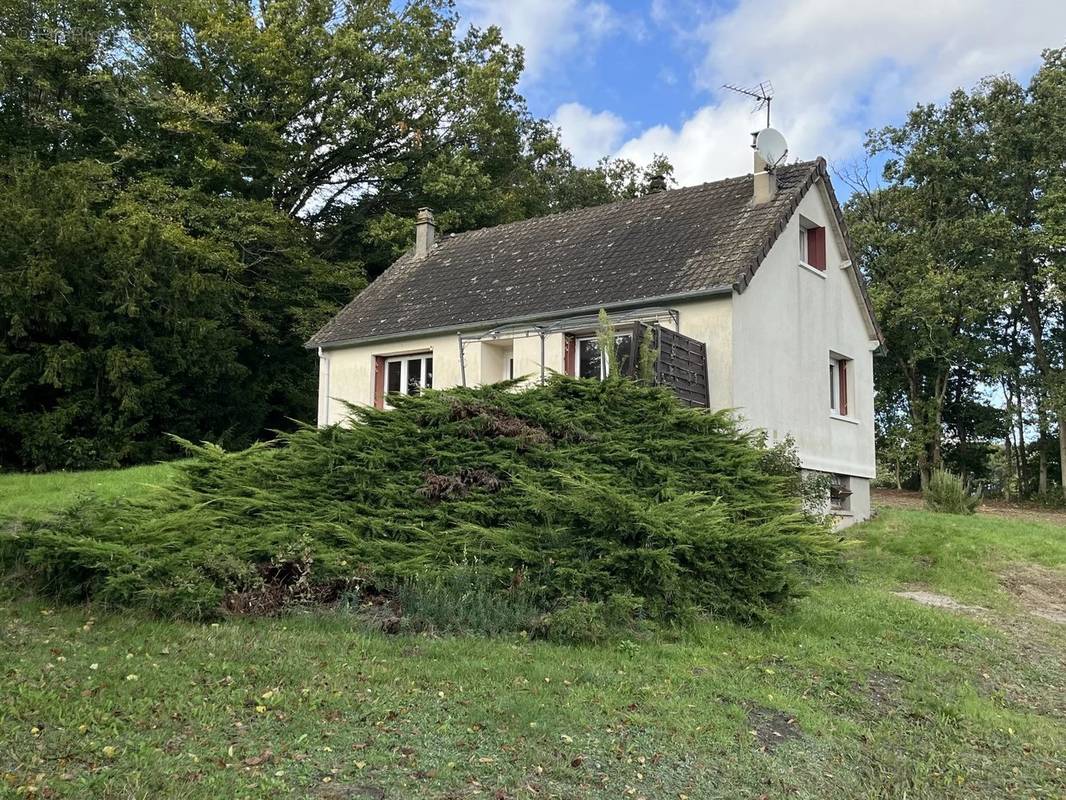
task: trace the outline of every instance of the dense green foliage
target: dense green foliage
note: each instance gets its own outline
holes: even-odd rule
[[[938,469],[933,471],[927,487],[923,493],[923,498],[928,509],[935,512],[958,514],[974,514],[980,502],[980,496],[971,494],[964,480],[960,477],[946,470]]]
[[[301,347],[310,334],[411,243],[415,208],[433,206],[443,231],[484,226],[640,194],[652,173],[671,171],[662,158],[643,169],[627,161],[607,161],[592,169],[577,169],[550,124],[531,115],[516,88],[523,64],[521,50],[507,45],[497,29],[464,28],[449,4],[435,0],[344,2],[296,0],[250,3],[239,0],[46,0],[0,6],[0,368],[0,468],[81,468],[138,462],[177,452],[165,433],[241,446],[313,413],[315,359]]]
[[[662,619],[700,610],[746,620],[761,619],[802,592],[806,567],[832,560],[836,542],[825,527],[804,515],[787,479],[768,472],[758,438],[738,430],[729,415],[685,408],[666,390],[614,378],[601,383],[558,377],[543,386],[515,393],[508,384],[393,398],[396,410],[352,409],[358,421],[353,427],[300,428],[277,442],[230,454],[215,446],[191,447],[196,457],[179,467],[177,481],[147,499],[84,505],[7,538],[5,559],[26,564],[44,590],[68,600],[92,598],[114,606],[138,606],[193,618],[214,615],[223,607],[254,610],[283,592],[285,598],[314,600],[477,568],[492,591],[525,593],[544,611],[573,600],[603,601],[625,593],[640,599],[643,612]]]
[[[54,468],[147,461],[175,451],[164,440],[165,432],[244,446],[265,428],[283,426],[290,415],[310,416],[314,362],[301,343],[361,282],[360,271],[317,258],[302,226],[277,212],[266,202],[215,197],[152,179],[122,186],[107,168],[80,161],[47,168],[35,163],[0,171],[0,242],[11,278],[0,283],[0,310],[5,322],[0,339],[0,464]]]
[[[1055,467],[1066,478],[1066,349],[1061,345],[1066,315],[1061,290],[1065,268],[1066,142],[1066,50],[1045,51],[1042,64],[1025,86],[1007,74],[988,78],[972,91],[957,90],[944,105],[919,105],[903,124],[872,133],[867,145],[871,155],[884,159],[883,187],[862,174],[850,176],[854,192],[846,213],[887,346],[886,357],[875,360],[878,393],[878,447],[882,462],[902,483],[915,474],[924,488],[933,469],[946,466],[1006,495],[1049,494]]]

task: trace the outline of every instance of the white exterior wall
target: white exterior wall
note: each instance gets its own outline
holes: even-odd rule
[[[679,313],[679,333],[704,342],[707,346],[710,407],[717,409],[730,408],[734,406],[733,395],[734,376],[733,359],[733,310],[731,293],[674,304]]]
[[[461,384],[458,338],[456,333],[398,341],[374,343],[343,348],[323,350],[320,359],[326,363],[320,367],[319,402],[319,425],[337,424],[344,421],[348,413],[342,401],[361,405],[374,405],[374,356],[389,356],[427,352],[433,355],[433,382],[435,388],[445,388]],[[480,374],[480,351],[466,353],[468,374]]]
[[[419,353],[433,353],[433,388],[444,389],[462,384],[457,333],[323,350],[320,355],[318,424],[322,426],[344,422],[348,413],[343,401],[360,405],[374,405],[374,363],[376,355],[387,357]],[[538,335],[525,338],[484,342],[467,342],[464,348],[467,386],[501,381],[507,378],[507,358],[514,356],[516,377],[527,376],[532,380],[539,379],[541,372],[541,340]],[[545,336],[544,359],[546,371],[563,372],[563,337],[561,333]]]
[[[852,476],[852,513],[857,520],[869,517],[868,479],[875,475],[873,371],[872,356],[878,344],[870,327],[823,187],[820,182],[807,195],[742,294],[733,295],[733,403],[749,425],[766,429],[772,443],[793,435],[802,464],[806,469]],[[830,414],[828,365],[831,351],[851,359],[847,420]],[[826,271],[817,271],[799,264],[800,215],[826,229]]]

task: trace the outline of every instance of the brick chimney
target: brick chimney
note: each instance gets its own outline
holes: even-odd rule
[[[754,156],[754,192],[753,201],[756,206],[768,202],[773,199],[777,191],[777,185],[776,174],[768,169],[767,162],[755,151]]]
[[[423,207],[418,210],[416,221],[416,227],[415,258],[425,258],[433,248],[436,240],[436,227],[432,211],[427,207]]]
[[[667,189],[666,179],[664,175],[656,175],[649,178],[648,189],[648,194],[653,194],[663,192]]]

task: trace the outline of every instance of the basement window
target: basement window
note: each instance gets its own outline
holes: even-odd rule
[[[576,339],[576,354],[575,375],[581,378],[604,379],[608,373],[608,361],[601,353],[598,337],[592,336]],[[615,336],[615,344],[616,362],[622,374],[629,374],[631,370],[632,350],[632,334],[621,334]]]
[[[826,271],[826,255],[825,228],[817,225],[801,216],[800,221],[800,239],[799,243],[800,261],[802,265],[822,271]]]
[[[834,354],[830,354],[829,369],[830,413],[844,417],[848,417],[849,385],[849,376],[851,360]]]
[[[832,474],[830,482],[830,510],[834,513],[849,513],[851,510],[851,497],[852,493],[850,476],[838,474]]]

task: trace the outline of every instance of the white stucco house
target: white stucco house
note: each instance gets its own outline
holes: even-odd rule
[[[640,322],[681,334],[706,346],[705,402],[713,408],[734,408],[747,426],[765,429],[771,442],[794,437],[803,469],[833,476],[833,508],[843,525],[870,516],[869,483],[875,472],[873,354],[882,342],[823,159],[768,170],[757,158],[755,174],[689,187],[653,192],[645,197],[437,238],[430,211],[419,212],[415,248],[390,267],[307,343],[320,353],[319,424],[343,423],[346,402],[384,406],[390,393],[494,382],[513,376],[539,377],[551,370],[596,379],[605,368],[595,338],[596,312],[606,308],[620,334],[619,348],[629,347],[624,325]]]

